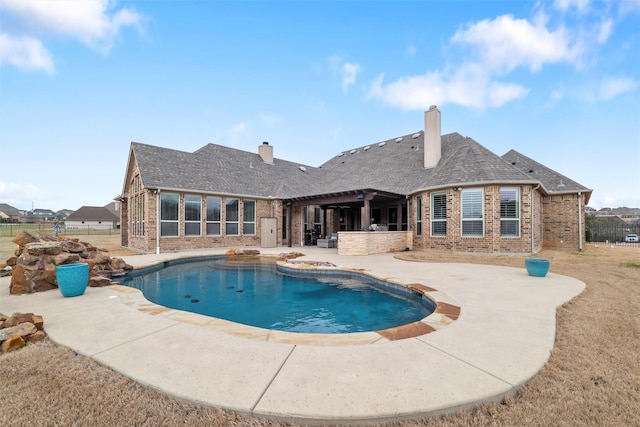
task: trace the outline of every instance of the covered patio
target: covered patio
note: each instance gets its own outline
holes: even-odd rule
[[[311,206],[318,206],[322,212],[320,228],[315,225],[312,229],[306,225],[304,217],[301,221],[300,232],[301,245],[309,244],[315,245],[319,239],[324,247],[336,247],[324,244],[326,240],[336,239],[339,255],[364,255],[402,250],[412,247],[412,234],[407,224],[408,198],[404,195],[369,188],[347,191],[290,198],[283,201],[287,209],[287,246],[292,247],[296,241],[296,228],[297,220],[294,216],[296,209]],[[297,210],[302,218],[302,210]]]

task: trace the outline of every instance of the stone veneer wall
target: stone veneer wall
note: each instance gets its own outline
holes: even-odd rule
[[[409,231],[377,231],[373,232],[338,232],[338,255],[366,255],[380,253],[403,251],[407,249],[412,249],[413,245],[413,232]]]
[[[543,228],[542,233],[543,238],[542,245],[543,248],[573,249],[576,250],[581,248],[584,242],[585,230],[584,195],[570,194],[563,195],[545,196],[542,200],[542,207],[541,211]],[[580,217],[582,222],[581,228],[578,218],[579,209],[581,213]]]

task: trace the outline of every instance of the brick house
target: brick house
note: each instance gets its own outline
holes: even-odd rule
[[[210,143],[192,153],[137,143],[131,144],[122,195],[118,199],[121,203],[122,245],[148,252],[220,247],[295,245],[313,244],[318,238],[337,236],[339,253],[353,255],[406,249],[488,253],[535,253],[546,247],[580,250],[584,243],[584,209],[590,198],[591,190],[513,150],[502,156],[496,155],[472,139],[456,133],[441,135],[440,112],[434,105],[424,114],[424,130],[340,152],[319,167],[303,165],[273,157],[273,146],[265,142],[253,153]]]

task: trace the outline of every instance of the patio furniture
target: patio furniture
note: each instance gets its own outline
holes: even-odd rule
[[[336,233],[335,233],[328,239],[317,239],[317,245],[318,247],[327,248],[337,248],[338,238]]]

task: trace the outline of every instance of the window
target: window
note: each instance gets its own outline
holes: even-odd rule
[[[178,236],[178,218],[179,196],[178,194],[170,193],[161,193],[160,199],[161,203],[161,236],[165,237],[168,236]]]
[[[254,235],[256,231],[255,232],[256,210],[256,202],[252,200],[243,200],[243,235]]]
[[[218,197],[206,197],[206,235],[210,236],[217,235],[221,235],[221,199]]]
[[[132,236],[144,236],[144,203],[145,197],[141,181],[140,176],[136,175],[133,179],[130,186],[131,190],[130,219],[130,232]],[[115,206],[118,206],[117,202]]]
[[[447,232],[447,206],[446,193],[441,192],[439,193],[433,193],[431,197],[431,236],[446,236]]]
[[[500,188],[500,216],[501,220],[500,227],[501,237],[519,237],[520,226],[519,215],[519,188]]]
[[[228,235],[239,235],[239,199],[226,199],[225,234]]]
[[[184,200],[185,218],[184,229],[184,236],[199,236],[201,233],[201,196],[193,195],[185,195]]]
[[[483,189],[473,189],[471,190],[462,190],[462,236],[483,237]]]
[[[416,235],[421,235],[422,233],[422,196],[417,196],[416,199]]]

